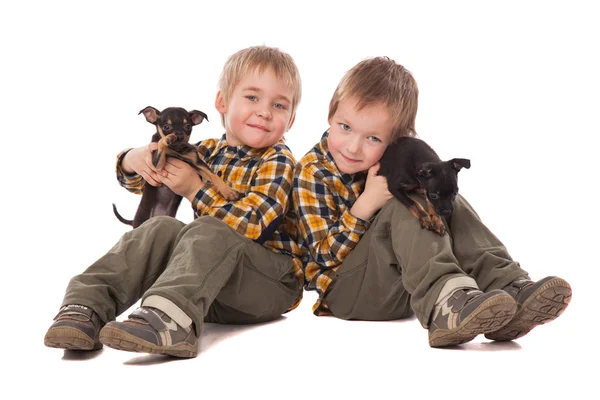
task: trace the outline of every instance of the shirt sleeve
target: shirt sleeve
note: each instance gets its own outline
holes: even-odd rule
[[[340,197],[327,185],[324,174],[314,165],[297,167],[294,181],[293,202],[298,218],[298,225],[300,237],[306,244],[311,258],[323,268],[332,268],[341,264],[347,255],[357,244],[369,225],[368,221],[355,217],[347,210],[342,212],[337,205]]]
[[[125,156],[131,149],[131,148],[123,151],[117,155],[116,170],[117,179],[120,185],[129,191],[136,194],[140,194],[142,193],[145,182],[142,176],[135,173],[133,174],[129,174],[125,173],[122,169],[122,161]]]
[[[281,223],[290,205],[293,180],[293,171],[295,162],[291,154],[274,150],[265,154],[263,159],[253,176],[249,190],[239,199],[235,201],[228,201],[212,186],[204,186],[196,195],[192,203],[193,208],[197,216],[210,215],[220,219],[238,232],[261,244],[270,238]]]

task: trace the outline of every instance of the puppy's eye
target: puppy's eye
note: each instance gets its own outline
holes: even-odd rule
[[[162,129],[166,132],[171,130],[171,126],[167,124],[165,124]]]
[[[192,129],[192,126],[190,124],[186,124],[184,127],[185,130],[188,131]]]
[[[429,193],[429,195],[430,199],[435,200],[439,199],[439,195],[435,193]]]

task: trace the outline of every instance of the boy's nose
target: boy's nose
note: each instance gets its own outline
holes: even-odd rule
[[[269,110],[260,108],[257,112],[256,111],[257,116],[267,119],[270,119],[271,117],[271,113]]]
[[[360,143],[358,139],[350,139],[347,144],[346,149],[349,153],[355,154],[359,153],[360,149]]]

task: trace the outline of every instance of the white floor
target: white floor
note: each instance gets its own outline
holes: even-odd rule
[[[0,341],[1,345],[0,399],[42,398],[59,399],[187,398],[306,399],[310,398],[429,399],[598,399],[598,286],[599,278],[598,157],[600,70],[597,48],[600,26],[591,2],[504,1],[501,5],[476,1],[439,2],[363,1],[284,2],[231,0],[226,2],[119,2],[7,2],[2,6],[0,96],[2,119],[2,179],[0,187]],[[82,354],[46,348],[42,339],[60,304],[67,282],[110,248],[126,229],[112,215],[111,203],[115,202],[123,215],[133,216],[139,199],[117,186],[114,174],[115,155],[120,149],[147,144],[153,129],[136,112],[146,106],[195,108],[208,113],[210,121],[194,129],[194,141],[223,134],[214,105],[218,76],[227,57],[239,49],[259,43],[278,47],[293,55],[303,79],[303,98],[293,127],[285,138],[298,159],[311,148],[327,127],[327,110],[332,93],[343,74],[363,58],[386,55],[407,67],[416,77],[420,92],[416,129],[445,158],[470,157],[473,168],[460,173],[460,191],[533,279],[556,274],[568,280],[574,289],[571,305],[559,319],[512,344],[489,343],[482,337],[457,349],[430,349],[426,333],[415,319],[392,322],[348,322],[311,315],[314,293],[307,293],[301,307],[275,322],[259,326],[207,326],[197,359],[181,360],[111,350]],[[179,219],[191,220],[189,204],[181,204]]]
[[[309,312],[314,296],[308,294],[299,308],[275,322],[253,326],[228,326],[207,324],[198,358],[182,360],[162,356],[123,352],[108,348],[95,352],[73,352],[44,347],[42,338],[51,321],[56,304],[27,304],[18,310],[25,315],[15,316],[21,337],[14,345],[7,340],[3,355],[5,371],[1,392],[14,394],[7,398],[29,398],[29,394],[65,399],[143,396],[159,397],[299,399],[315,396],[386,399],[423,394],[428,397],[503,399],[507,398],[592,399],[598,394],[596,386],[598,352],[593,335],[595,330],[587,320],[594,308],[587,306],[581,282],[574,282],[574,298],[567,311],[553,323],[537,328],[527,336],[515,342],[495,343],[478,336],[473,342],[451,349],[431,349],[427,343],[427,334],[413,317],[404,321],[382,322],[344,321],[326,317],[317,318]]]

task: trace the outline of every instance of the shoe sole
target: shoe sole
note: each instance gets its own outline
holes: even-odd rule
[[[570,302],[572,291],[570,285],[564,280],[560,278],[553,278],[540,287],[526,300],[510,322],[505,326],[499,330],[485,335],[487,339],[498,341],[510,341],[524,336],[537,326],[552,321],[562,314]]]
[[[102,348],[102,343],[97,343],[95,344],[93,339],[78,329],[67,327],[58,327],[49,329],[44,338],[44,344],[48,347],[65,349],[70,350],[83,350],[87,351],[94,350],[98,350]]]
[[[474,339],[476,336],[498,330],[510,322],[514,315],[517,307],[515,301],[509,294],[493,296],[481,304],[458,326],[452,329],[439,329],[429,335],[429,345],[434,348],[452,346],[466,343]]]
[[[169,355],[184,358],[191,358],[197,356],[197,345],[193,345],[188,343],[180,343],[170,346],[159,346],[123,331],[109,326],[105,326],[100,333],[100,341],[101,343],[114,349],[132,352],[158,354]]]

